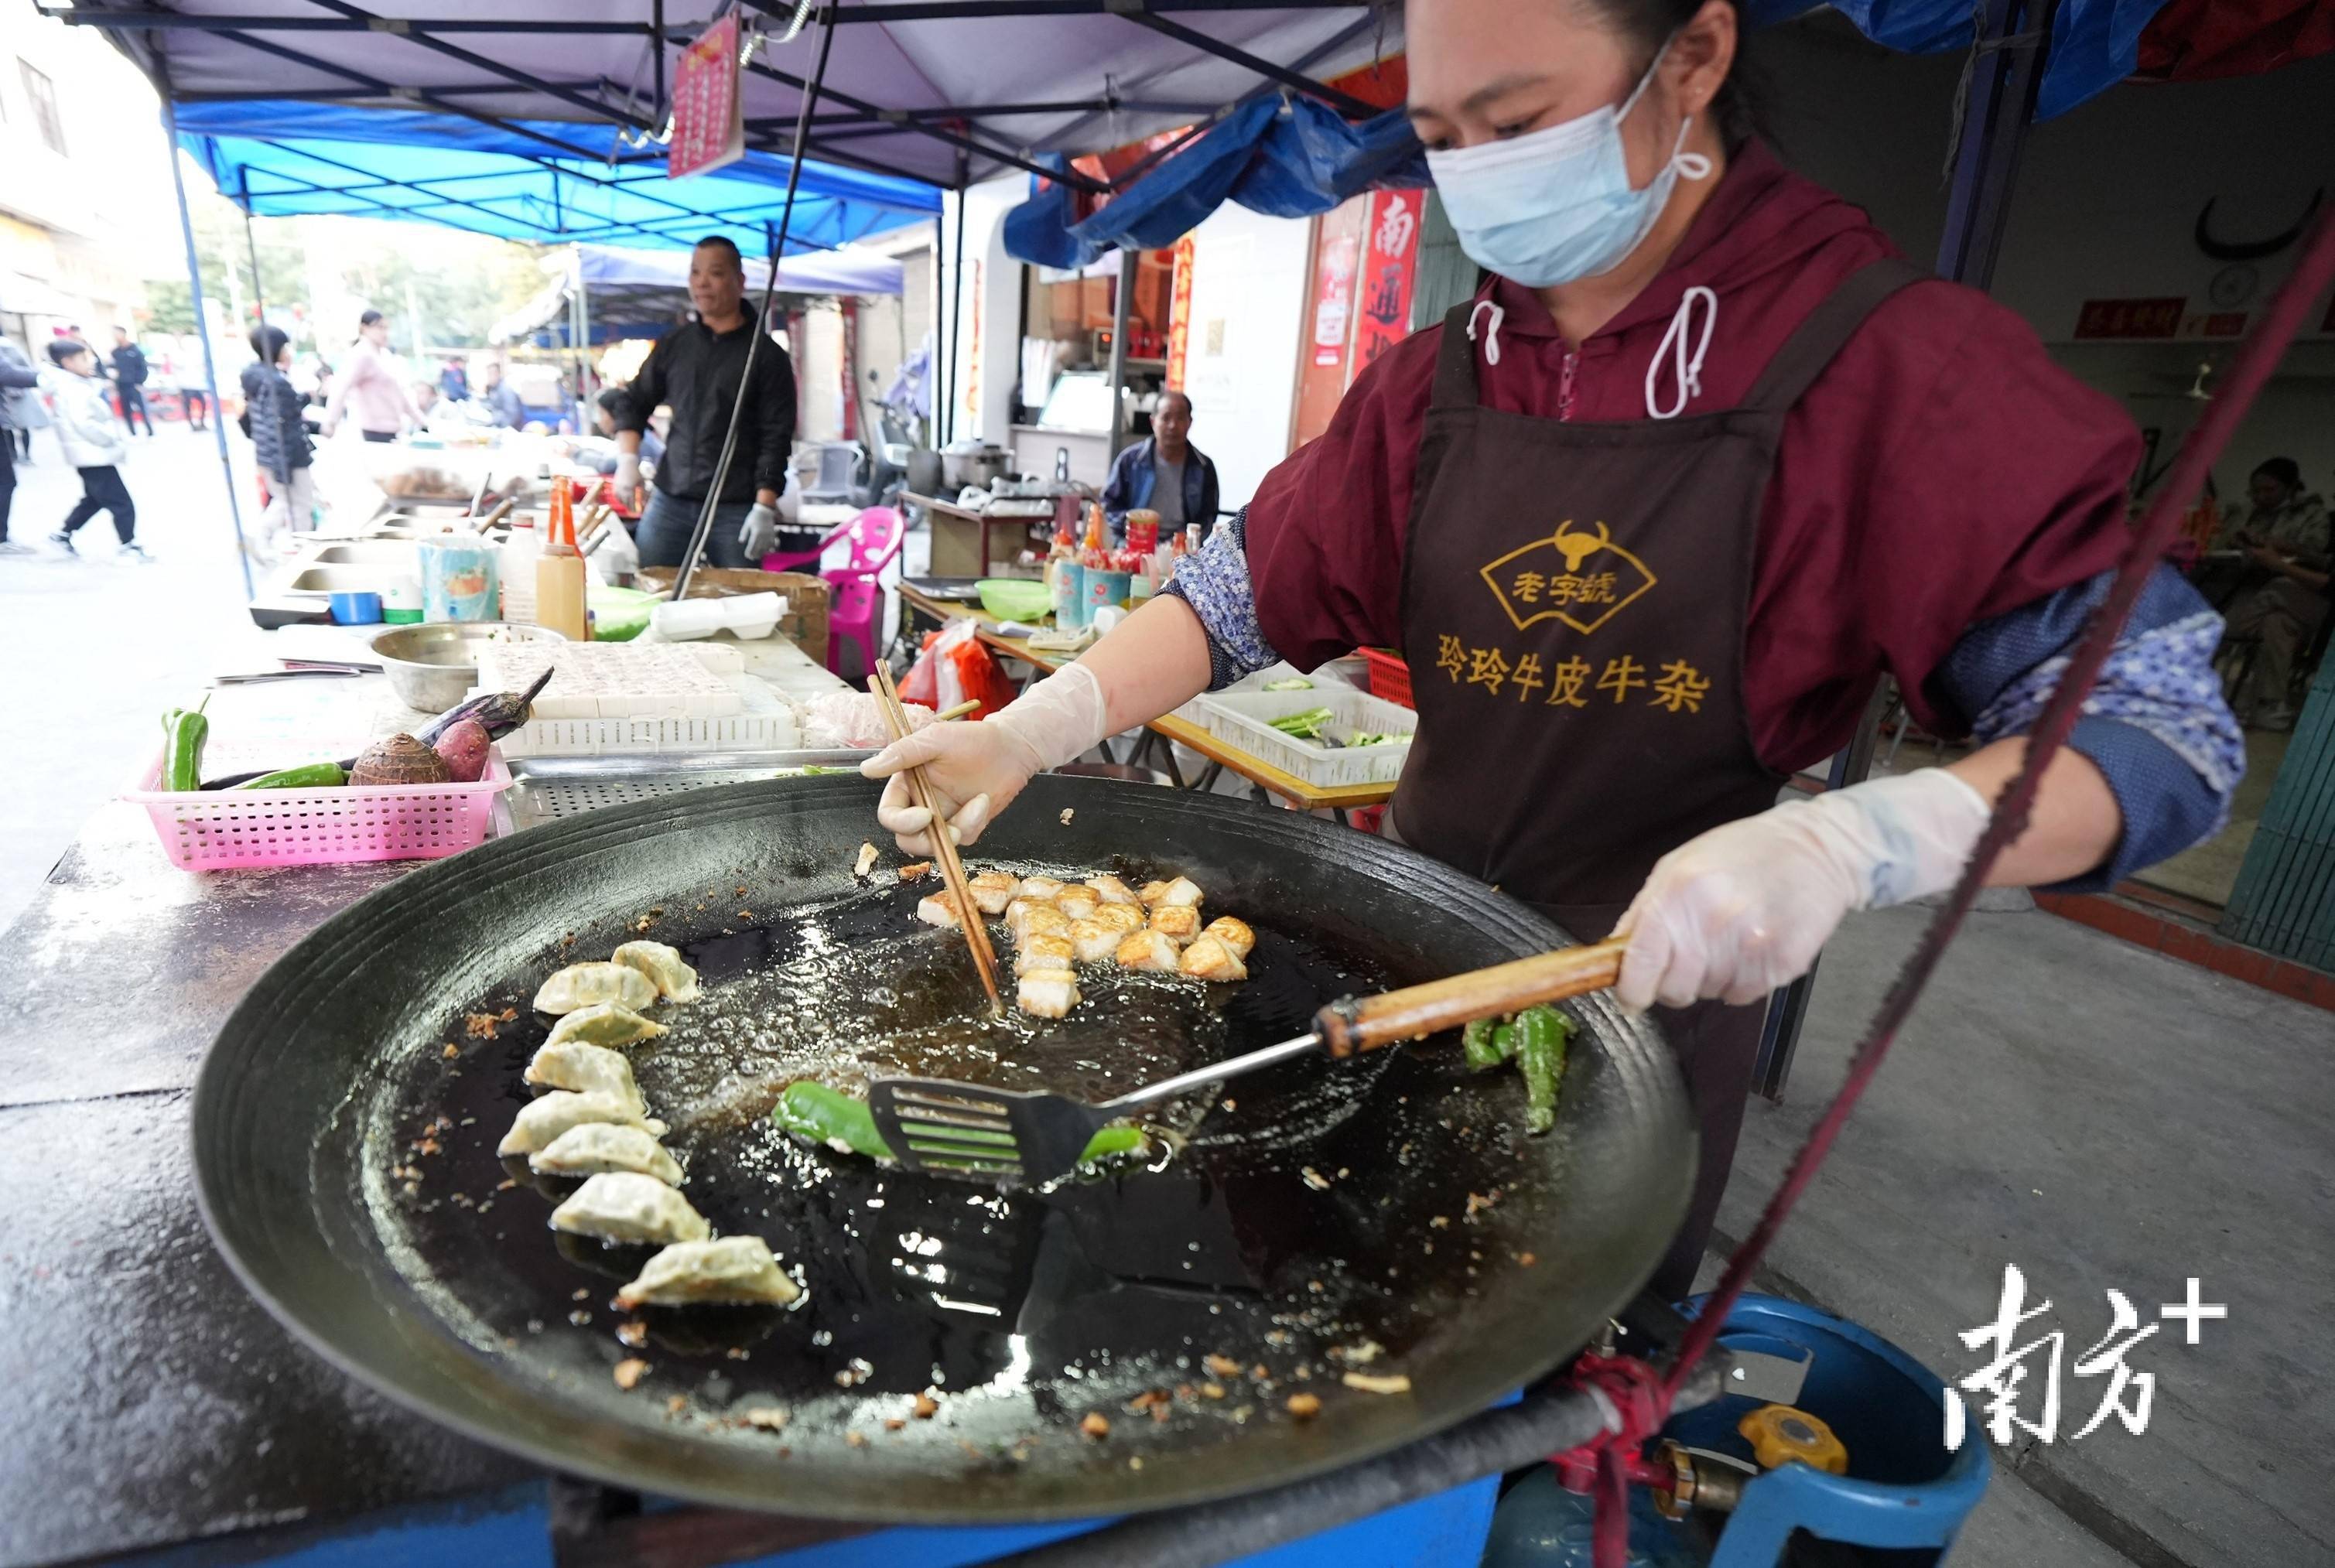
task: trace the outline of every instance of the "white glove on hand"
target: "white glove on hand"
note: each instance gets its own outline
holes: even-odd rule
[[[751,508],[736,537],[750,566],[758,566],[763,558],[772,553],[776,541],[778,518],[774,507],[758,503]]]
[[[1991,806],[1971,785],[1943,769],[1931,768],[1796,801],[1706,832],[1662,858],[1614,930],[1629,943],[1615,994],[1624,1007],[1642,1011],[1657,1002],[1675,1007],[1709,998],[1748,1004],[1806,973],[1846,912],[1885,907],[1950,888],[1962,872],[1990,816]]]
[[[1100,742],[1107,732],[1106,704],[1100,682],[1087,667],[1074,663],[1030,688],[996,716],[979,722],[938,722],[893,744],[862,764],[863,777],[889,779],[877,810],[879,825],[895,835],[902,852],[920,856],[931,854],[930,814],[915,801],[904,770],[919,765],[955,842],[970,845],[1036,774],[1073,760]]]
[[[639,457],[635,453],[623,453],[618,456],[612,483],[615,493],[627,508],[636,509],[636,500],[642,483]]]

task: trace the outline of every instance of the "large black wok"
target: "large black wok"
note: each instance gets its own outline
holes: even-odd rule
[[[1521,1136],[1521,1087],[1512,1074],[1468,1075],[1448,1039],[1346,1062],[1303,1061],[1243,1084],[1162,1174],[1137,1173],[1012,1199],[806,1149],[769,1129],[753,1083],[720,1088],[746,1114],[676,1130],[696,1199],[720,1229],[761,1233],[810,1287],[799,1311],[649,1312],[646,1344],[619,1344],[610,1292],[639,1261],[551,1235],[548,1195],[507,1175],[491,1148],[526,1094],[518,1070],[545,1029],[525,1000],[552,967],[606,953],[645,921],[705,966],[712,999],[838,944],[911,941],[916,888],[855,884],[850,864],[872,828],[873,787],[842,777],[739,785],[599,811],[427,866],[342,913],[273,965],[228,1021],[201,1071],[192,1120],[200,1205],[245,1284],[321,1354],[421,1413],[548,1466],[663,1494],[796,1514],[884,1521],[1003,1521],[1108,1514],[1224,1496],[1344,1466],[1450,1424],[1565,1360],[1650,1275],[1689,1200],[1694,1142],[1677,1072],[1660,1039],[1598,997],[1584,999],[1555,1134]],[[1563,935],[1528,909],[1411,852],[1301,816],[1165,789],[1052,777],[1039,779],[969,857],[980,864],[1183,871],[1261,933],[1252,981],[1211,1010],[1210,1059],[1278,1039],[1341,990],[1410,982],[1545,949]],[[1368,1372],[1408,1374],[1408,1396],[1351,1391],[1333,1354],[1382,1345]],[[976,1006],[969,963],[936,933],[925,960]],[[1125,1408],[1148,1388],[1182,1389],[1168,1422]],[[751,1021],[680,1012],[675,1030],[735,1029]],[[1298,1422],[1284,1408],[1296,1390],[1321,1396],[1319,1418]],[[927,1386],[943,1395],[937,1417],[916,1419],[910,1401]],[[650,1370],[626,1392],[610,1370],[633,1356]],[[464,1014],[518,1011],[478,1040]],[[1075,1430],[1095,1410],[1114,1423],[1102,1442]],[[1100,1045],[1082,1070],[1124,1081]],[[1144,1072],[1174,1052],[1153,1030]],[[642,1054],[643,1086],[658,1101],[654,1056]],[[1236,1377],[1208,1370],[1212,1352],[1242,1363]]]

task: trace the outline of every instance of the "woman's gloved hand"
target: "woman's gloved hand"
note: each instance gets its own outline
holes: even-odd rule
[[[929,813],[916,803],[904,770],[919,765],[956,842],[970,845],[1035,775],[1075,760],[1100,742],[1107,732],[1105,700],[1099,682],[1086,667],[1074,663],[1030,688],[997,715],[983,721],[935,723],[890,746],[861,764],[864,777],[889,779],[877,808],[877,822],[894,835],[902,852],[921,856],[933,853]]]
[[[1944,769],[1931,768],[1795,801],[1706,832],[1661,859],[1613,932],[1629,941],[1615,995],[1625,1007],[1682,1006],[1704,998],[1748,1004],[1806,973],[1846,912],[1885,907],[1952,887],[1990,818],[1990,804],[1970,785]]]

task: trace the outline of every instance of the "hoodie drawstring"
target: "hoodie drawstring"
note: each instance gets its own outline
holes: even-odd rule
[[[1498,334],[1505,317],[1504,308],[1492,300],[1485,299],[1478,302],[1468,316],[1467,334],[1471,343],[1478,340],[1478,322],[1487,311],[1490,315],[1490,327],[1483,338],[1486,363],[1496,366],[1501,359]]]
[[[1688,287],[1649,365],[1644,384],[1645,407],[1649,419],[1664,420],[1677,417],[1700,392],[1700,373],[1719,316],[1716,293],[1704,286]],[[1671,364],[1678,392],[1677,403],[1666,410],[1659,405],[1657,384],[1666,361]],[[1690,354],[1688,343],[1693,312],[1699,296],[1705,307],[1700,334]]]

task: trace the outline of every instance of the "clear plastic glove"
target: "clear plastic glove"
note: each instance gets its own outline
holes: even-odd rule
[[[750,565],[757,565],[774,549],[779,517],[771,505],[757,503],[749,512],[739,531],[738,541]]]
[[[1031,687],[1002,711],[984,721],[936,723],[889,746],[861,765],[863,776],[889,779],[877,809],[879,825],[894,834],[902,852],[921,857],[933,852],[930,813],[916,803],[905,769],[920,766],[955,843],[971,844],[1036,774],[1073,760],[1099,743],[1107,731],[1106,706],[1100,682],[1085,666],[1073,663]]]
[[[637,510],[642,481],[639,458],[636,453],[619,453],[613,479],[613,487],[617,496],[630,510]]]
[[[1662,858],[1614,930],[1629,941],[1615,996],[1625,1007],[1679,1006],[1713,997],[1733,1004],[1749,1003],[1805,973],[1846,913],[1892,905],[1947,889],[1958,877],[1988,820],[1990,806],[1973,788],[1950,772],[1934,767],[1792,802],[1706,832]]]

